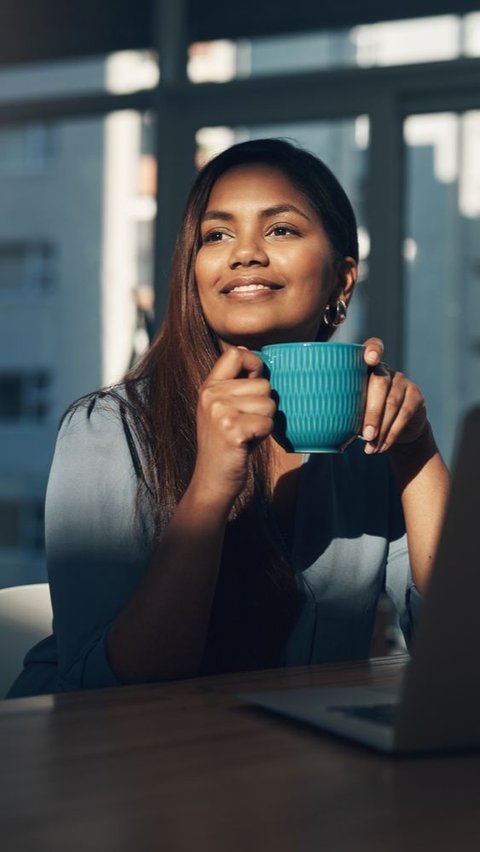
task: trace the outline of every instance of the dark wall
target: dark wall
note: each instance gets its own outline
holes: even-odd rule
[[[154,45],[154,18],[155,0],[0,0],[0,64],[24,63],[49,59],[108,54],[116,50],[147,48]],[[205,40],[223,37],[244,37],[274,33],[296,32],[406,17],[471,11],[479,7],[479,0],[388,0],[337,0],[333,2],[318,0],[297,0],[293,3],[285,3],[280,0],[240,0],[228,3],[223,0],[188,0],[190,41]],[[174,4],[177,0],[163,0]]]
[[[0,0],[0,64],[22,63],[49,59],[108,54],[116,50],[137,49],[149,46],[153,38],[151,0],[72,0]]]
[[[480,6],[479,0],[387,0],[326,0],[296,0],[290,3],[277,0],[246,0],[225,4],[225,0],[190,0],[190,14],[192,30],[197,40],[239,36],[264,35],[274,32],[299,32],[313,29],[338,28],[363,23],[442,14],[457,14],[477,10]]]

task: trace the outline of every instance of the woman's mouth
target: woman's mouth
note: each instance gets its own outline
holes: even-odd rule
[[[271,281],[257,278],[253,279],[235,279],[229,282],[221,290],[222,294],[232,297],[255,297],[261,294],[270,292],[281,289],[281,285]]]

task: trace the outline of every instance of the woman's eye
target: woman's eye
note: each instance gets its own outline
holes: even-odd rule
[[[277,225],[272,228],[270,233],[276,236],[282,237],[289,235],[298,235],[298,231],[290,226],[284,225]]]
[[[217,231],[212,231],[202,236],[202,242],[204,243],[215,242],[219,242],[223,240],[226,236],[225,232]]]

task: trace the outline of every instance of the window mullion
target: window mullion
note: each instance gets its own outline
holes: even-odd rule
[[[386,353],[385,357],[400,369],[403,363],[404,311],[402,261],[404,162],[402,136],[402,117],[398,109],[395,96],[393,92],[377,98],[370,112],[370,141],[369,154],[370,162],[367,201],[371,248],[370,252],[366,326],[368,334],[379,336],[385,343]]]

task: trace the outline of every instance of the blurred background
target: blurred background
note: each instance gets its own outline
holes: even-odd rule
[[[173,240],[187,191],[197,168],[215,153],[241,139],[278,135],[297,141],[322,157],[338,176],[354,204],[360,228],[361,279],[341,338],[360,342],[368,333],[384,337],[387,362],[406,371],[424,390],[437,439],[448,461],[452,458],[458,421],[463,411],[480,398],[480,0],[398,2],[297,0],[296,4],[244,0],[234,6],[212,0],[89,0],[3,0],[0,10],[0,587],[45,580],[43,517],[44,495],[59,418],[70,401],[98,387],[116,382],[144,350],[163,313]]]

